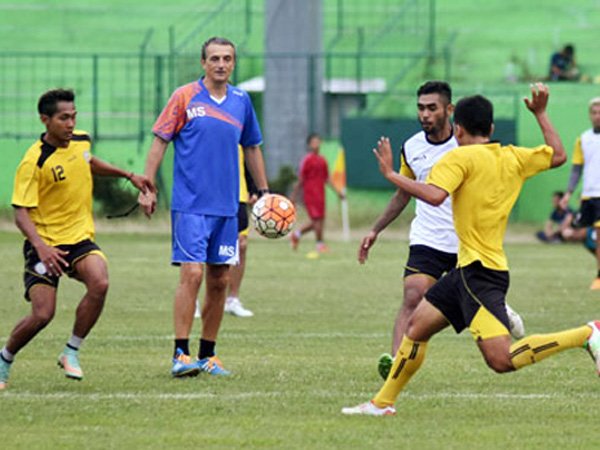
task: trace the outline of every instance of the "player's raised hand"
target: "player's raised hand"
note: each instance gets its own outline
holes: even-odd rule
[[[534,115],[539,114],[545,112],[548,103],[549,93],[548,86],[542,83],[536,83],[531,85],[531,99],[525,97],[524,100],[526,106]]]
[[[377,149],[372,149],[378,161],[379,165],[379,169],[382,174],[387,178],[393,171],[393,158],[391,146],[389,138],[385,137],[381,137],[378,141],[377,145]]]
[[[363,264],[367,261],[370,248],[373,246],[377,238],[377,233],[370,231],[362,240],[359,248],[358,255],[358,263]]]

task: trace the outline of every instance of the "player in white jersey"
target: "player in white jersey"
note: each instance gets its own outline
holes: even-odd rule
[[[590,287],[593,290],[600,290],[600,244],[600,235],[598,231],[600,227],[600,97],[595,97],[589,103],[589,116],[592,127],[579,136],[576,142],[572,158],[572,169],[567,191],[560,202],[563,208],[567,207],[569,200],[583,174],[583,186],[581,194],[581,203],[580,210],[575,219],[575,226],[580,227],[594,226],[596,233],[596,247],[595,252],[597,260],[597,274]]]
[[[406,330],[408,319],[428,289],[446,272],[456,266],[458,246],[458,240],[454,229],[451,202],[448,197],[438,208],[416,199],[415,217],[411,224],[409,238],[409,254],[404,273],[403,303],[396,316],[393,333],[392,354],[385,353],[380,356],[378,367],[380,375],[386,379],[393,362],[391,355],[395,355]],[[442,81],[428,81],[418,88],[417,95],[418,119],[423,130],[414,135],[405,142],[402,149],[400,173],[415,180],[424,181],[435,163],[448,151],[459,145],[453,135],[450,119],[453,111],[451,87],[447,83]],[[410,200],[411,195],[399,188],[382,214],[377,220],[369,233],[363,238],[359,248],[358,260],[362,265],[368,258],[369,250],[374,244],[380,232],[398,217]],[[511,333],[515,337],[522,337],[524,333],[522,319],[508,307],[508,312],[511,319]]]

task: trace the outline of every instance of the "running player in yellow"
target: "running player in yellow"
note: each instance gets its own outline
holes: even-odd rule
[[[378,371],[382,378],[386,379],[393,364],[393,358],[401,343],[410,316],[429,288],[444,274],[456,266],[458,246],[458,240],[454,228],[451,199],[447,198],[439,207],[431,205],[416,198],[415,216],[410,226],[408,259],[405,266],[403,284],[403,302],[397,314],[393,329],[392,352],[381,354],[378,364]],[[425,181],[435,163],[447,153],[459,145],[454,136],[450,119],[454,109],[452,102],[452,91],[450,85],[443,81],[427,81],[417,90],[417,116],[423,130],[406,140],[402,146],[400,173],[414,180]],[[368,234],[362,239],[358,254],[358,260],[362,265],[367,261],[370,249],[375,243],[379,233],[401,214],[412,197],[399,187],[385,210],[377,220]],[[523,322],[520,316],[507,304],[511,335],[516,339],[522,338],[525,334]]]
[[[529,336],[511,344],[505,298],[509,283],[508,264],[503,248],[503,240],[509,214],[526,179],[542,171],[562,165],[567,160],[562,143],[546,113],[549,92],[544,84],[537,84],[532,90],[532,98],[524,100],[540,126],[546,144],[535,148],[523,148],[510,145],[505,147],[489,141],[493,130],[493,108],[489,100],[481,96],[463,98],[456,105],[454,116],[454,132],[460,146],[446,154],[433,168],[426,182],[415,181],[393,171],[390,140],[382,137],[375,152],[381,171],[387,179],[412,195],[434,205],[440,204],[450,195],[452,199],[454,222],[459,244],[457,267],[444,276],[429,290],[412,315],[389,375],[383,386],[371,401],[341,410],[343,414],[381,416],[395,414],[394,404],[399,394],[423,362],[429,339],[451,324],[458,333],[468,327],[489,368],[499,373],[514,371],[569,348],[586,348],[596,362],[596,370],[600,376],[600,321],[594,321],[576,328],[560,332]]]
[[[583,184],[580,210],[576,218],[576,226],[583,228],[593,226],[596,232],[596,248],[595,252],[597,263],[597,275],[590,286],[590,290],[600,290],[600,232],[600,176],[600,97],[595,97],[589,103],[589,116],[592,127],[579,136],[576,142],[572,158],[572,170],[566,193],[561,201],[561,206],[566,209],[570,198],[580,179],[583,175]]]
[[[142,192],[154,191],[153,184],[144,176],[125,171],[91,156],[91,139],[86,133],[75,129],[77,113],[74,102],[74,92],[57,88],[42,95],[38,103],[38,113],[47,130],[26,152],[17,170],[12,199],[17,226],[25,237],[24,247],[25,267],[25,297],[31,304],[31,313],[19,321],[0,352],[0,390],[7,388],[9,371],[16,354],[52,320],[56,307],[56,294],[61,275],[66,274],[85,284],[86,291],[77,309],[72,334],[58,360],[66,376],[73,379],[82,379],[83,375],[79,362],[79,348],[101,314],[109,284],[105,257],[94,241],[94,225],[92,215],[92,174],[126,178]]]

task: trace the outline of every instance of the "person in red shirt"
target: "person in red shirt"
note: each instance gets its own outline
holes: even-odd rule
[[[314,229],[317,241],[316,248],[318,253],[326,252],[327,248],[323,240],[325,212],[325,185],[329,185],[337,193],[340,198],[344,198],[344,193],[337,190],[331,181],[329,174],[327,162],[324,157],[319,154],[321,141],[320,136],[315,133],[311,133],[307,139],[307,147],[308,153],[301,161],[300,166],[298,180],[293,189],[291,196],[291,200],[295,203],[300,189],[303,189],[303,197],[306,210],[310,220],[291,234],[291,244],[293,249],[296,250],[302,235]]]

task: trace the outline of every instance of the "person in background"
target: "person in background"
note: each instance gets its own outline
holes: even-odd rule
[[[571,44],[567,44],[559,51],[552,54],[550,62],[549,75],[549,81],[574,81],[579,79],[580,75],[575,58],[575,47]]]
[[[328,169],[327,160],[320,154],[321,138],[317,133],[312,133],[307,138],[307,148],[308,154],[301,160],[298,179],[293,188],[290,198],[291,202],[296,203],[300,189],[302,188],[305,207],[310,220],[291,233],[290,238],[292,249],[297,250],[302,235],[310,231],[314,231],[316,238],[316,250],[318,254],[327,252],[328,248],[324,241],[324,225],[326,212],[325,201],[325,185],[331,187],[342,200],[346,194],[337,190],[332,182]]]
[[[583,183],[580,208],[573,223],[576,228],[594,227],[596,231],[596,251],[597,273],[590,286],[590,290],[600,290],[600,247],[599,243],[600,235],[598,231],[600,227],[600,97],[595,97],[589,101],[589,117],[592,127],[584,132],[577,138],[572,157],[572,169],[566,192],[561,201],[561,207],[566,209],[570,199],[581,178],[583,178]]]
[[[240,157],[239,161],[240,167],[240,202],[238,210],[238,232],[239,254],[239,263],[230,267],[230,279],[225,306],[225,312],[238,317],[251,317],[255,314],[245,307],[240,300],[240,290],[245,273],[246,258],[248,243],[248,236],[250,228],[248,210],[256,201],[258,197],[256,187],[249,173],[245,168],[243,152],[240,147]]]
[[[565,193],[561,191],[555,191],[552,196],[552,210],[549,217],[544,225],[544,229],[537,232],[536,236],[541,242],[552,243],[558,243],[567,240],[567,236],[563,234],[570,235],[569,231],[574,215],[572,210],[567,206],[566,208],[561,205],[561,200]]]

